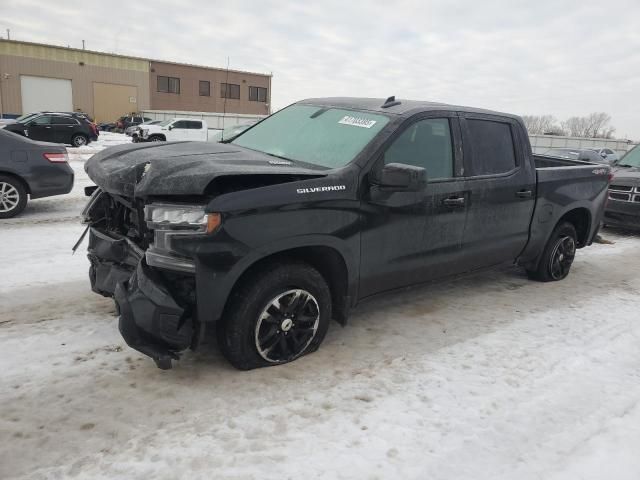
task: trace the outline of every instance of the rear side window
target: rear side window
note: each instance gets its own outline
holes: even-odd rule
[[[188,128],[191,129],[202,129],[202,122],[200,121],[188,121]]]
[[[483,120],[467,119],[467,123],[470,139],[473,162],[474,175],[488,175],[506,173],[516,168],[516,162],[514,145],[511,127],[508,123]]]
[[[384,164],[399,163],[425,168],[428,179],[440,179],[453,177],[453,153],[450,129],[448,119],[426,119],[417,122],[407,127],[385,152],[384,159]]]
[[[51,117],[49,116],[42,116],[38,117],[29,124],[36,125],[50,125],[51,123]]]
[[[51,123],[55,125],[77,125],[78,123],[75,119],[68,117],[50,117],[52,118],[52,122]]]

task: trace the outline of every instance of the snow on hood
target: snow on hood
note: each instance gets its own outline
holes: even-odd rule
[[[322,170],[296,166],[294,162],[285,162],[269,155],[229,144],[202,142],[155,142],[139,144],[127,144],[111,147],[96,154],[85,163],[85,170],[88,175],[99,187],[108,192],[128,196],[143,197],[151,195],[203,195],[207,187],[215,178],[232,175],[289,175],[318,177],[324,174]]]

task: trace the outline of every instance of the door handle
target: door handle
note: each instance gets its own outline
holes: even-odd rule
[[[442,201],[442,204],[446,206],[453,207],[460,207],[465,205],[465,198],[463,197],[454,197],[450,198],[447,198]]]
[[[516,191],[516,196],[520,198],[531,198],[532,196],[532,191],[530,190],[521,190],[517,192]]]

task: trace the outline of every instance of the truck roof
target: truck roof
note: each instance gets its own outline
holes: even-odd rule
[[[520,116],[501,112],[484,109],[440,103],[438,102],[397,99],[390,97],[388,99],[378,98],[336,97],[329,97],[327,98],[311,98],[300,101],[296,103],[337,107],[358,110],[364,110],[378,113],[398,115],[399,116],[408,116],[421,111],[455,110],[461,112],[489,114],[501,116],[520,120]],[[388,101],[391,106],[382,106]]]

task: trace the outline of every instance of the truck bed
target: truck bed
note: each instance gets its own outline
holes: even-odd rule
[[[521,263],[531,267],[536,262],[536,257],[542,250],[551,231],[548,225],[556,225],[564,213],[569,210],[580,209],[589,212],[589,217],[595,220],[588,226],[588,230],[582,237],[579,247],[583,247],[590,244],[598,229],[599,220],[602,216],[606,198],[609,179],[610,167],[605,165],[541,155],[533,155],[537,180],[536,203],[530,229],[530,236],[529,241],[521,256]]]

